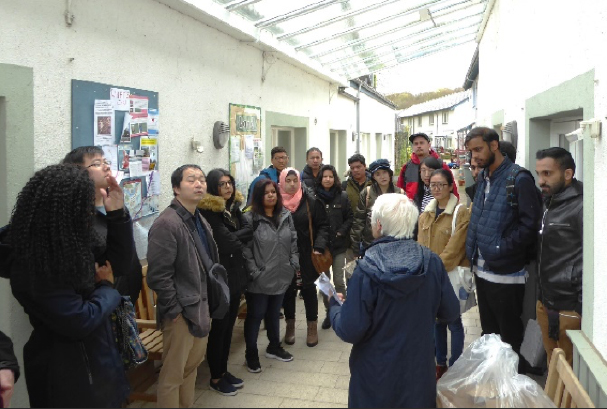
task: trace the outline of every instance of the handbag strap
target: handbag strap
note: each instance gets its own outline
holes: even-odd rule
[[[308,216],[309,226],[310,238],[311,246],[312,250],[314,248],[313,239],[313,231],[312,220],[309,203],[307,199],[306,198],[306,203]]]
[[[452,232],[451,236],[453,236],[455,234],[456,226],[456,220],[458,211],[462,204],[458,204],[460,205],[457,205],[454,211],[452,222]]]

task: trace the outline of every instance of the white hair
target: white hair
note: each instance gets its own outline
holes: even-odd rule
[[[410,201],[406,195],[393,193],[391,194],[384,194],[378,197],[373,205],[371,221],[372,225],[376,225],[378,220],[382,226],[381,236],[391,236],[400,239],[409,239],[413,238],[415,228],[418,222],[419,212],[416,206]]]

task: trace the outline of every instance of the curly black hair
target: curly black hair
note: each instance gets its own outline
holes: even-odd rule
[[[68,285],[79,291],[91,288],[94,284],[95,267],[92,247],[95,189],[87,171],[74,165],[61,164],[49,166],[35,173],[18,195],[9,225],[8,239],[13,251],[15,262],[19,263],[19,274],[27,275],[24,279],[29,283],[32,289],[43,288],[48,285]]]

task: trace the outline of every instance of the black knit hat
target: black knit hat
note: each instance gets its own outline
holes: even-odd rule
[[[390,166],[390,162],[386,159],[379,159],[375,161],[369,166],[369,171],[373,174],[378,170],[384,170],[388,171],[391,175],[393,175],[393,171]]]

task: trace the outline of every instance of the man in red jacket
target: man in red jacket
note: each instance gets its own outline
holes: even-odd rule
[[[420,178],[419,175],[419,169],[421,161],[428,156],[432,156],[440,160],[440,156],[431,148],[429,136],[423,133],[417,133],[411,135],[409,139],[413,147],[413,152],[411,156],[411,160],[402,167],[397,183],[397,186],[404,189],[409,199],[413,200],[417,192]],[[457,184],[454,184],[453,194],[459,198],[459,195],[457,189]],[[451,171],[447,164],[443,163],[443,169]]]

